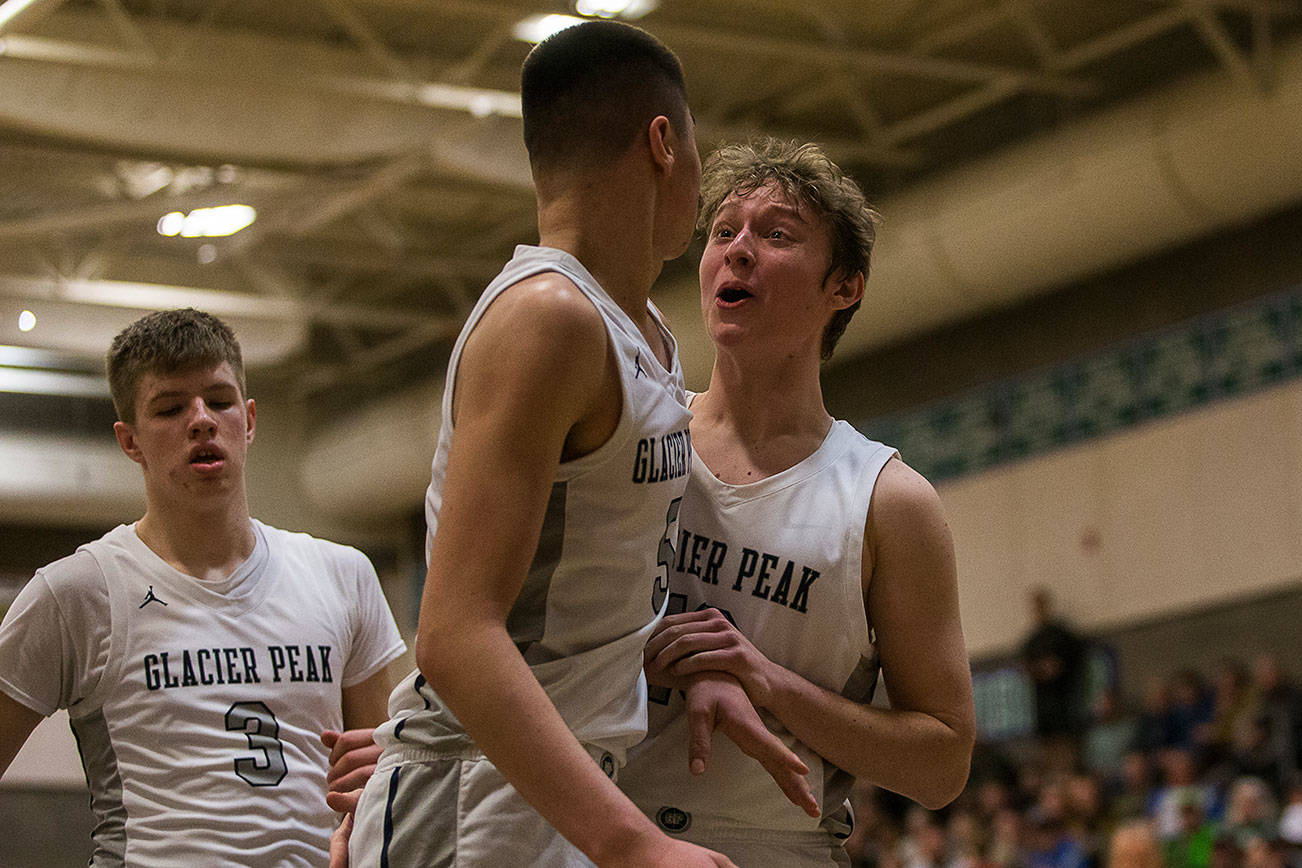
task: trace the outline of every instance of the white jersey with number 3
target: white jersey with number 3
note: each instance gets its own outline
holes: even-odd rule
[[[896,450],[867,439],[846,422],[835,421],[819,449],[793,467],[755,483],[734,486],[716,479],[702,461],[697,460],[683,502],[677,554],[670,576],[669,614],[712,607],[723,611],[766,657],[828,690],[861,702],[869,700],[877,677],[876,653],[865,609],[861,573],[866,518],[876,478]],[[715,735],[707,771],[699,777],[689,773],[687,758],[688,730],[682,694],[653,687],[650,698],[648,739],[632,751],[619,784],[663,829],[692,838],[691,828],[816,832],[821,824],[790,803],[759,764],[741,753],[726,737]],[[810,766],[809,781],[826,819],[822,827],[830,832],[843,832],[841,807],[853,780],[798,741],[772,716],[762,712],[763,720]]]
[[[435,545],[448,454],[454,433],[450,403],[463,345],[489,306],[503,291],[536,274],[555,271],[571,280],[595,306],[603,320],[620,375],[623,403],[618,426],[608,441],[592,453],[560,465],[550,495],[537,548],[522,589],[508,617],[507,626],[514,643],[572,732],[580,741],[609,751],[614,765],[621,764],[625,749],[643,738],[646,722],[642,651],[666,600],[668,566],[673,559],[679,503],[692,464],[685,394],[675,343],[652,304],[647,306],[671,354],[671,368],[665,371],[637,326],[573,256],[556,249],[521,246],[499,276],[488,287],[470,315],[450,358],[442,410],[442,426],[426,503],[430,547]],[[390,696],[390,721],[376,731],[376,741],[387,748],[381,767],[465,749],[471,743],[460,724],[416,670],[400,683]]]
[[[369,678],[405,650],[371,565],[360,551],[254,522],[255,551],[231,576],[220,582],[201,581],[175,570],[141,541],[132,526],[121,526],[39,571],[18,596],[0,631],[0,689],[42,715],[67,707],[89,784],[96,821],[92,866],[324,866],[336,815],[324,804],[328,752],[319,740],[322,729],[342,729],[341,690]]]

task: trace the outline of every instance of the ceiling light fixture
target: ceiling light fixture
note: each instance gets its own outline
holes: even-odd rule
[[[626,20],[638,20],[657,7],[657,0],[577,0],[575,7],[577,13],[584,16],[606,18],[620,18]]]
[[[18,327],[21,332],[29,332],[33,330],[36,324],[37,319],[34,313],[29,310],[23,310],[20,314],[18,320]]]
[[[0,368],[0,392],[40,395],[55,395],[88,398],[103,398],[109,396],[109,388],[103,375],[58,371],[45,371],[21,369]]]
[[[429,83],[420,86],[416,92],[416,98],[422,104],[427,106],[467,111],[474,116],[480,118],[495,115],[506,117],[520,117],[521,111],[519,94],[487,89],[471,88],[437,83]]]
[[[16,20],[31,8],[40,4],[43,0],[8,0],[0,5],[0,30]]]
[[[166,214],[158,220],[157,229],[159,234],[169,237],[219,237],[232,235],[252,224],[256,218],[256,210],[250,206],[239,204],[196,209],[187,215],[177,211]]]
[[[570,27],[583,23],[585,19],[573,16],[558,14],[548,14],[531,16],[520,21],[514,26],[513,33],[516,39],[530,43],[539,43],[552,35]]]

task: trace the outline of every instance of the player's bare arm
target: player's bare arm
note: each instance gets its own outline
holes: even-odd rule
[[[548,272],[511,288],[494,302],[466,343],[456,377],[453,408],[455,424],[440,515],[421,606],[415,655],[421,672],[500,771],[544,817],[599,865],[661,864],[667,841],[615,786],[577,742],[516,649],[505,621],[523,583],[537,543],[551,487],[561,458],[588,452],[606,440],[618,421],[620,395],[618,373],[608,355],[605,328],[596,308],[565,278]],[[687,853],[684,864],[713,864]]]
[[[42,718],[40,714],[28,708],[0,691],[0,777],[2,777],[25,742]]]
[[[330,751],[327,779],[328,789],[333,792],[344,792],[363,786],[378,761],[381,749],[373,740],[374,727],[387,718],[387,702],[392,680],[385,668],[363,681],[342,690],[342,714],[345,731],[327,731],[322,734],[322,742]]]
[[[765,726],[737,678],[722,672],[710,671],[690,677],[686,689],[686,712],[689,724],[688,762],[693,774],[703,774],[710,758],[712,733],[717,730],[723,733],[745,754],[760,763],[791,802],[811,816],[819,816],[818,804],[805,777],[809,770],[805,763]]]
[[[373,728],[387,719],[387,700],[392,687],[392,681],[386,667],[356,684],[342,689],[342,716],[345,729]]]
[[[875,487],[865,533],[863,582],[867,606],[877,638],[884,679],[893,707],[884,709],[852,701],[819,687],[768,659],[721,615],[713,610],[667,617],[649,644],[650,671],[663,667],[680,676],[712,668],[731,673],[741,681],[753,702],[775,714],[792,733],[820,755],[859,778],[907,796],[932,809],[951,802],[966,782],[975,730],[969,666],[959,621],[956,572],[952,542],[938,497],[925,479],[896,458],[885,466]]]
[[[327,790],[333,793],[347,792],[363,786],[374,769],[382,750],[373,740],[374,728],[387,719],[388,700],[393,680],[386,666],[359,683],[341,689],[341,706],[343,730],[326,730],[321,735],[321,741],[330,751],[327,778]]]

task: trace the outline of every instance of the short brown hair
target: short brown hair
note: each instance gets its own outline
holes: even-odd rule
[[[858,184],[846,175],[817,145],[765,137],[746,144],[725,144],[708,157],[703,164],[698,228],[708,231],[719,209],[730,194],[745,196],[770,183],[776,184],[786,195],[811,208],[827,222],[832,250],[827,277],[840,273],[847,278],[861,272],[866,282],[869,274],[871,254],[880,217],[871,207]],[[860,303],[833,313],[823,333],[820,354],[822,359],[828,360]]]
[[[136,321],[115,336],[107,356],[107,371],[112,399],[120,421],[135,422],[135,404],[141,379],[146,373],[167,374],[203,366],[229,364],[237,380],[241,398],[247,393],[240,346],[230,328],[216,316],[190,308],[152,312]]]

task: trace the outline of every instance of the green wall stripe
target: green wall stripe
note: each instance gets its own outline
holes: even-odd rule
[[[868,436],[899,448],[904,460],[934,482],[1045,453],[1302,376],[1302,290],[1300,286],[1142,335],[1089,356],[1022,374],[903,412],[856,422],[856,427]]]

